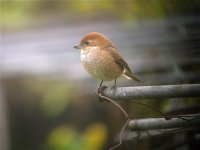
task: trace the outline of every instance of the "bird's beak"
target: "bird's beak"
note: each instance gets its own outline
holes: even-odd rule
[[[80,45],[76,45],[72,48],[79,49],[81,49],[81,46]]]

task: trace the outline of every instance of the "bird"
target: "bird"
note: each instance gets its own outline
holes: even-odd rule
[[[113,88],[116,88],[116,81],[118,77],[122,75],[128,79],[134,80],[138,82],[142,81],[136,77],[132,72],[128,64],[123,58],[119,51],[110,39],[103,34],[102,33],[94,32],[89,32],[91,33],[87,33],[80,41],[79,44],[74,46],[75,49],[79,49],[80,51],[80,56],[81,62],[87,72],[93,76],[95,78],[101,80],[101,82],[98,88],[99,93],[100,92],[104,81],[110,81],[115,80]]]

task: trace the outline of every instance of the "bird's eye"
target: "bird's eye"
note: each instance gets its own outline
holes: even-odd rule
[[[90,42],[89,41],[85,41],[85,43],[87,46]]]

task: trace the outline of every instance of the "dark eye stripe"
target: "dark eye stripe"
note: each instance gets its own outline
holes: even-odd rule
[[[86,43],[88,46],[89,42],[90,41],[85,41],[85,45]]]

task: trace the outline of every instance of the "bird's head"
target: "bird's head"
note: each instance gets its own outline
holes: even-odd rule
[[[81,40],[79,44],[75,46],[74,47],[74,48],[83,50],[87,50],[89,48],[93,48],[95,47],[100,50],[110,45],[112,45],[112,43],[107,37],[100,33],[96,32],[92,32],[87,34],[81,39]]]

